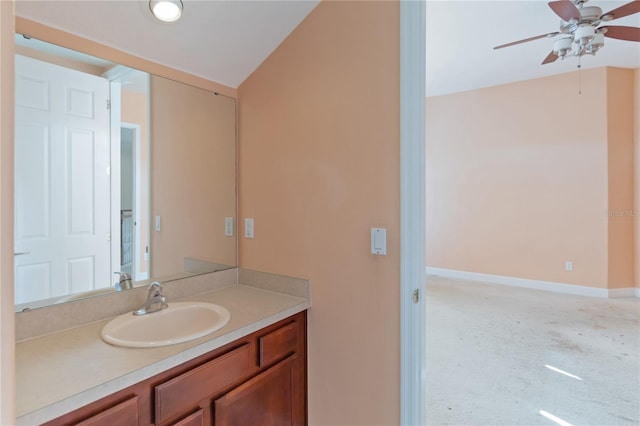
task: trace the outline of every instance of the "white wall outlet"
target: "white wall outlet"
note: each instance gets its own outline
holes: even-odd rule
[[[565,270],[568,271],[573,271],[573,262],[571,261],[566,261],[565,264]]]
[[[233,217],[225,217],[225,236],[233,236],[233,221],[234,223]]]
[[[253,239],[254,237],[254,219],[252,218],[245,218],[245,222],[244,233],[245,238]]]

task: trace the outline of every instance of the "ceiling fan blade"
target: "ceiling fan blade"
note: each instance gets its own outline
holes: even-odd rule
[[[608,19],[603,19],[606,21],[620,18],[640,12],[640,0],[635,0],[622,6],[603,14],[602,17],[610,16],[612,17]]]
[[[555,61],[559,58],[552,50],[543,61],[542,64],[542,65],[554,62]]]
[[[580,13],[579,9],[575,6],[573,2],[569,0],[561,0],[557,1],[553,1],[548,3],[549,7],[562,19],[567,22],[573,19],[576,20],[580,20]]]
[[[552,32],[554,33],[549,33],[532,37],[520,40],[505,44],[497,46],[493,48],[494,50],[503,48],[523,43],[539,39],[544,38],[552,37],[559,34],[559,32]]]
[[[605,29],[604,36],[611,38],[623,40],[630,41],[640,42],[640,28],[635,27],[621,26],[604,26],[606,27],[601,27],[597,30]]]

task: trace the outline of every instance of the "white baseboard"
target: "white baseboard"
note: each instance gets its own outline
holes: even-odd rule
[[[620,298],[633,297],[640,298],[640,288],[621,288],[619,289],[614,289],[608,290],[608,298]]]
[[[430,275],[434,275],[449,278],[483,282],[523,288],[533,289],[553,292],[585,296],[605,298],[640,297],[640,288],[604,289],[570,284],[511,277],[455,270],[440,268],[426,267],[425,272]]]

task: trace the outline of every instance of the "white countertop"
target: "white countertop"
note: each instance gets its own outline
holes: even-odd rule
[[[227,325],[214,333],[196,340],[176,345],[156,348],[135,349],[112,346],[102,341],[100,331],[109,320],[104,320],[21,342],[16,345],[16,408],[18,425],[33,425],[48,421],[169,369],[306,309],[310,306],[309,300],[243,285],[229,287],[185,298],[180,301],[199,301],[219,304],[230,310],[231,318]]]

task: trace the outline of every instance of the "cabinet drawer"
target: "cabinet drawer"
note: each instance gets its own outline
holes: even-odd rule
[[[283,358],[296,350],[298,335],[298,322],[293,322],[274,331],[264,336],[259,339],[259,353],[260,367],[262,367]]]
[[[114,425],[129,426],[138,426],[138,397],[135,396],[116,405],[77,424],[79,426],[110,426]]]
[[[256,364],[252,360],[249,343],[211,361],[155,387],[155,423],[162,423],[195,408],[199,402],[248,375],[254,370]]]

